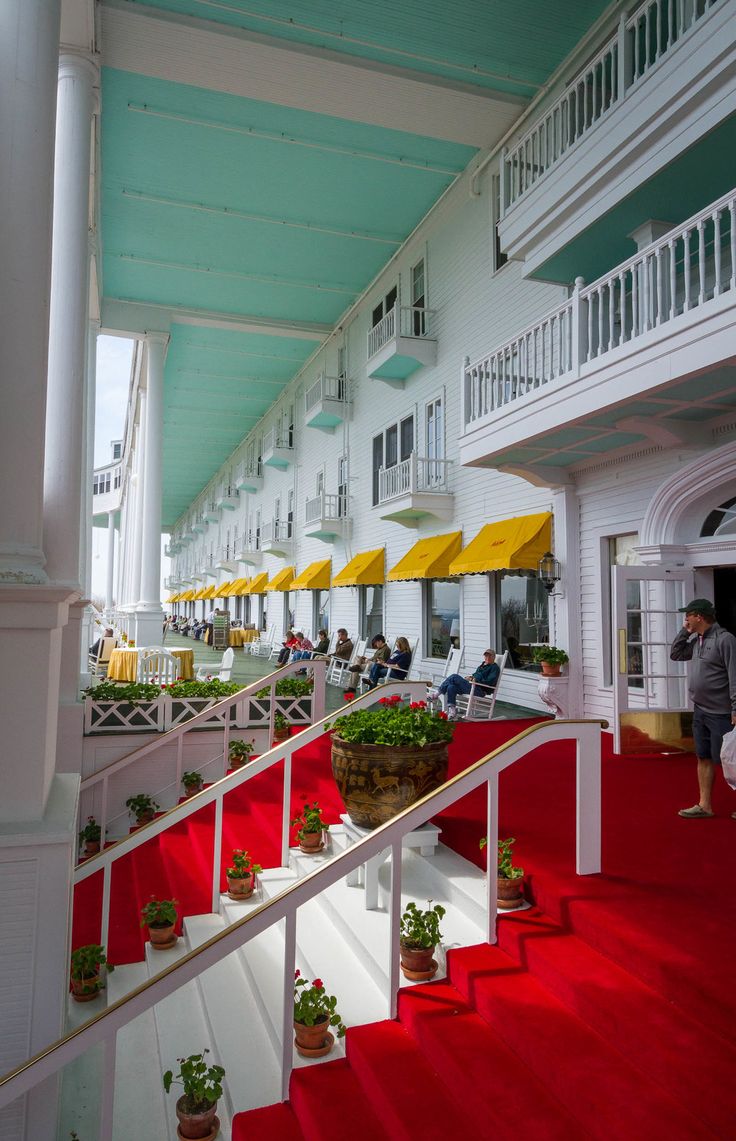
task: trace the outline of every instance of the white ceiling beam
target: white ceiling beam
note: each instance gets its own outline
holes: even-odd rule
[[[563,487],[571,485],[573,481],[567,470],[561,467],[550,465],[521,464],[511,463],[498,465],[498,470],[506,474],[518,476],[536,487],[548,488]]]
[[[515,122],[528,99],[449,81],[444,78],[244,31],[230,26],[138,6],[133,9],[108,0],[102,7],[103,64],[113,68],[243,97],[484,148],[495,144]]]
[[[232,314],[132,300],[123,298],[103,298],[100,331],[109,335],[142,336],[151,328],[170,333],[172,325],[182,325],[320,342],[332,332],[333,326],[327,324],[270,319],[249,315]]]
[[[698,444],[712,442],[712,429],[699,423],[665,418],[641,417],[635,415],[618,420],[615,425],[618,430],[640,434],[652,442],[665,448],[687,444]]]

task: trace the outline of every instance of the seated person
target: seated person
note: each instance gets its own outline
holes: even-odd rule
[[[405,680],[411,663],[411,647],[406,637],[399,637],[396,641],[394,651],[384,664],[377,662],[370,667],[369,674],[369,689],[375,688],[381,678],[386,677],[386,681],[395,680]]]
[[[353,651],[353,642],[348,636],[346,628],[339,628],[337,632],[337,641],[332,657],[349,662]]]
[[[89,649],[89,655],[96,659],[98,658],[105,638],[111,638],[114,636],[113,629],[108,627],[105,630],[103,635],[95,641]]]
[[[446,678],[437,688],[433,688],[428,691],[428,698],[432,700],[446,695],[448,719],[452,720],[457,717],[456,699],[458,694],[470,694],[472,686],[472,682],[476,682],[476,692],[480,691],[480,695],[489,694],[496,686],[500,673],[500,667],[495,663],[496,653],[491,648],[483,653],[483,661],[476,669],[473,674],[465,677],[458,674],[453,674]]]
[[[279,665],[284,665],[288,663],[292,651],[297,645],[297,638],[295,633],[292,629],[288,629],[285,639],[282,643],[282,649],[279,653],[277,661]]]
[[[376,634],[371,642],[371,648],[375,651],[370,657],[363,655],[355,658],[350,664],[350,674],[348,688],[343,692],[354,692],[359,682],[359,677],[367,665],[376,663],[385,664],[390,656],[390,650],[383,634]]]
[[[312,656],[319,655],[326,655],[329,649],[329,635],[327,629],[320,629],[318,632],[318,641],[314,647]]]
[[[293,661],[310,658],[314,647],[310,639],[305,636],[303,632],[299,631],[294,634],[297,641],[296,645],[292,651],[290,660]]]

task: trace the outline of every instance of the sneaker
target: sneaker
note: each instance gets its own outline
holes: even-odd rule
[[[439,689],[432,687],[430,687],[427,691],[426,697],[428,701],[434,701],[438,699],[440,695]]]
[[[457,708],[454,706],[448,706],[447,713],[447,720],[453,721],[457,719]]]

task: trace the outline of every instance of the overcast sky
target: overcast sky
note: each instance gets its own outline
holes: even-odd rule
[[[95,436],[95,466],[101,466],[111,461],[110,444],[112,440],[122,439],[124,427],[133,348],[133,341],[125,338],[101,335],[97,340],[96,407]]]

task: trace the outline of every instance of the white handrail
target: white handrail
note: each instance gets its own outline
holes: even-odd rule
[[[498,773],[545,743],[575,740],[577,777],[576,873],[593,874],[600,872],[601,812],[600,729],[606,722],[588,721],[553,721],[532,726],[393,818],[271,899],[259,905],[242,918],[115,1003],[85,1025],[50,1046],[0,1080],[0,1108],[26,1093],[96,1044],[104,1043],[106,1059],[114,1055],[117,1032],[126,1024],[283,919],[287,926],[283,972],[284,994],[290,997],[294,974],[295,947],[294,930],[298,908],[390,846],[392,850],[392,892],[389,936],[391,940],[388,1005],[395,1012],[398,972],[397,968],[402,838],[476,788],[487,785],[487,830],[488,850],[495,853],[498,837]],[[490,943],[496,942],[496,904],[495,875],[486,875],[487,938]],[[286,1098],[292,1063],[291,1034],[284,1032],[282,1046],[282,1094]],[[384,685],[381,696],[407,691],[407,682]],[[100,1141],[111,1141],[111,1113],[107,1113],[108,1123],[99,1133]],[[291,1023],[289,1003],[283,1017],[285,1032]],[[369,693],[352,704],[369,704]]]

